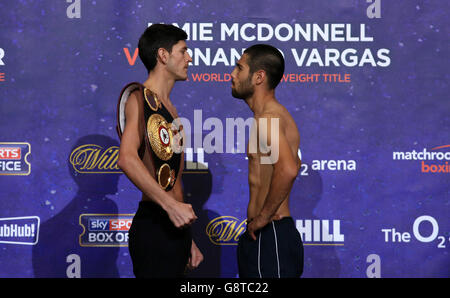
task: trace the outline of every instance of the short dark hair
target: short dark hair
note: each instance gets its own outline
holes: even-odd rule
[[[139,56],[141,60],[149,72],[156,66],[157,62],[157,52],[159,48],[163,48],[170,52],[171,52],[173,46],[181,40],[186,40],[188,36],[185,31],[173,25],[165,24],[153,24],[147,28],[141,36],[139,40],[138,47]]]
[[[250,75],[259,70],[263,70],[266,72],[268,80],[268,85],[270,89],[274,89],[278,85],[282,78],[284,72],[285,64],[284,59],[280,51],[276,48],[272,46],[265,44],[256,44],[246,49],[244,53],[248,55],[248,63],[250,70]]]

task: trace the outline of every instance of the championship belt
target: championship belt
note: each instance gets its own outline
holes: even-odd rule
[[[155,170],[155,177],[162,189],[169,191],[174,186],[180,168],[181,156],[181,150],[173,151],[175,143],[180,137],[178,129],[172,124],[174,119],[168,111],[152,91],[146,88],[142,84],[134,82],[125,86],[120,95],[117,111],[117,130],[120,139],[126,123],[125,114],[125,104],[130,94],[137,89],[139,90],[139,96],[144,108],[144,126],[145,136],[144,141],[148,151],[150,152]],[[139,156],[143,159],[143,154]]]

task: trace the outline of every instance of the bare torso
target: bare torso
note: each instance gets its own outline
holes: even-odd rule
[[[261,156],[267,155],[260,152],[254,153],[250,153],[247,146],[248,166],[248,178],[250,194],[250,198],[247,211],[247,218],[248,220],[252,219],[258,215],[263,207],[267,196],[269,192],[273,171],[273,165],[269,164],[262,164],[260,160]],[[284,133],[289,144],[290,148],[295,160],[298,160],[298,167],[301,165],[297,156],[300,140],[300,138],[296,124],[289,112],[283,106],[277,102],[267,105],[262,113],[263,114],[269,114],[273,117],[279,118],[279,122],[280,128]],[[278,209],[274,216],[280,218],[290,216],[289,205],[289,193]],[[255,114],[254,117],[257,123],[261,114]]]

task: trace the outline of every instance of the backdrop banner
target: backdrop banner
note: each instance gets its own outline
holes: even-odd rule
[[[247,146],[253,114],[244,101],[231,96],[231,72],[245,49],[254,44],[263,43],[275,46],[283,53],[286,65],[283,77],[276,90],[276,98],[292,115],[299,129],[301,167],[290,196],[290,211],[304,244],[304,277],[399,277],[450,277],[450,198],[449,177],[450,171],[449,30],[447,1],[327,0],[189,1],[60,0],[46,1],[0,1],[0,277],[134,277],[128,246],[128,232],[142,194],[117,166],[120,141],[116,131],[117,101],[122,88],[131,82],[144,82],[148,74],[138,55],[138,39],[147,27],[155,23],[173,24],[185,30],[192,62],[188,71],[188,80],[176,83],[171,95],[186,133],[184,172],[182,178],[185,201],[191,203],[198,218],[192,227],[193,237],[206,259],[187,277],[221,278],[239,278],[236,253],[238,240],[246,229],[247,205],[249,200]]]

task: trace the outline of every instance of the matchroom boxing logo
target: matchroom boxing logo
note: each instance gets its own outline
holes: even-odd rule
[[[31,144],[24,142],[17,143],[9,142],[0,142],[0,175],[29,175],[31,171],[31,165],[28,161],[27,158],[31,152]]]
[[[429,150],[425,148],[421,151],[414,150],[410,152],[393,152],[393,160],[417,160],[421,161],[421,173],[450,173],[450,166],[448,162],[450,159],[450,145],[443,145],[441,146],[437,146]]]

